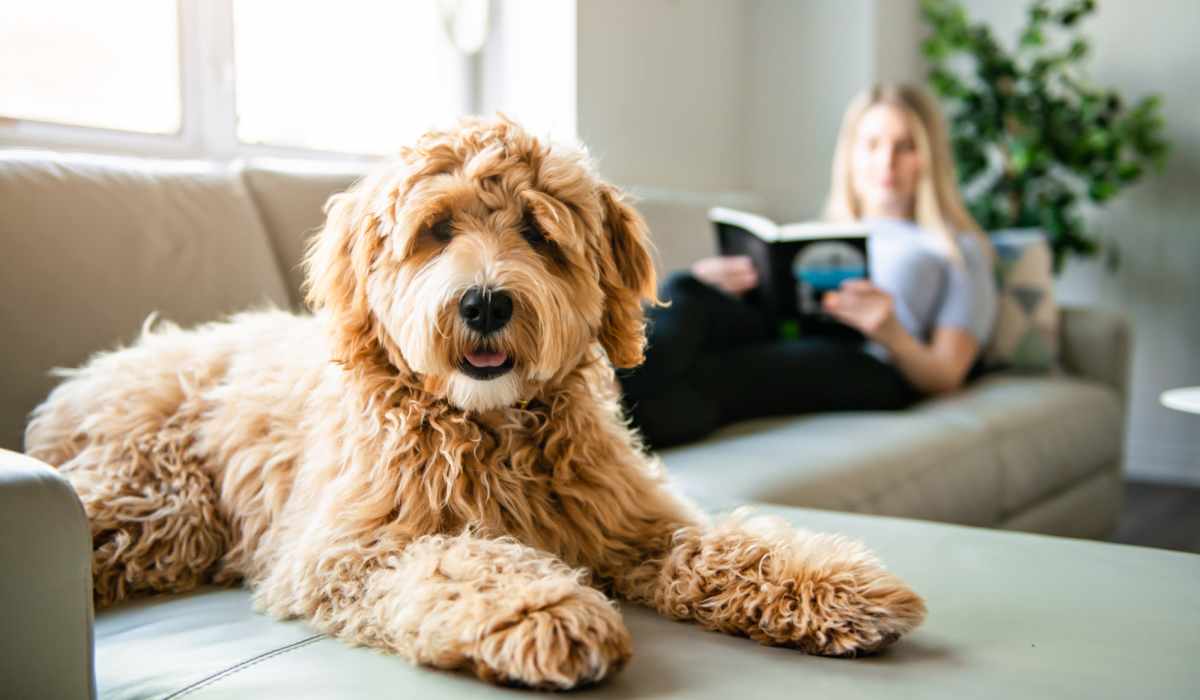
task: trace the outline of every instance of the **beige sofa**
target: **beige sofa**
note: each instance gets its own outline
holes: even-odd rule
[[[1109,643],[1108,625],[1089,618],[1108,615],[1115,629],[1144,628],[1141,620],[1156,619],[1156,648],[1197,649],[1164,606],[1196,606],[1174,580],[1199,573],[1197,560],[1138,550],[859,516],[838,516],[786,507],[803,506],[1091,537],[1108,534],[1119,510],[1129,334],[1125,320],[1096,310],[1070,309],[1062,312],[1063,371],[1047,376],[991,375],[958,394],[897,413],[850,413],[758,421],[734,426],[708,439],[661,453],[677,486],[713,510],[752,500],[777,506],[784,516],[809,527],[838,529],[863,537],[930,598],[932,634],[881,661],[850,667],[763,650],[631,612],[635,636],[649,640],[650,661],[632,669],[604,693],[651,689],[663,696],[723,697],[735,691],[738,677],[756,676],[759,689],[797,690],[796,669],[818,674],[828,692],[881,691],[889,674],[919,683],[918,667],[946,678],[945,696],[972,689],[979,672],[1000,682],[1043,657],[1024,648],[1041,644],[1063,685],[1028,685],[1044,693],[1076,683],[1124,688],[1111,669],[1090,666],[1083,654]],[[320,223],[323,199],[352,182],[358,173],[264,162],[225,166],[0,151],[0,325],[7,341],[0,345],[0,446],[18,451],[25,416],[53,386],[50,367],[78,365],[91,352],[131,340],[151,312],[183,324],[202,322],[252,305],[300,306],[298,262],[304,234]],[[315,635],[301,623],[278,623],[251,613],[245,591],[215,591],[140,602],[101,614],[95,622],[96,678],[91,678],[91,616],[86,604],[88,533],[68,487],[46,466],[0,451],[0,612],[18,634],[5,634],[0,680],[27,680],[29,688],[98,688],[111,697],[349,697],[356,678],[370,688],[403,688],[402,696],[441,692],[483,693],[473,681],[420,671]],[[649,197],[641,204],[667,267],[704,250],[706,202]],[[958,664],[955,648],[969,643],[981,624],[964,604],[986,607],[982,620],[1007,651],[997,660],[978,648]],[[1194,669],[1155,657],[1155,688],[1196,680]],[[1163,578],[1132,594],[1137,569]],[[1036,614],[1029,627],[1014,626],[1012,616]],[[1106,597],[1135,602],[1115,613]],[[1056,576],[1044,589],[1034,582]]]
[[[132,339],[151,312],[186,326],[255,305],[301,308],[299,259],[305,234],[321,224],[324,199],[353,182],[356,172],[329,172],[317,166],[264,162],[232,166],[11,152],[0,157],[0,231],[6,251],[0,266],[0,322],[10,341],[0,345],[0,446],[19,451],[25,417],[53,386],[50,368],[77,366],[91,353]],[[1123,319],[1097,310],[1069,309],[1062,313],[1063,371],[1050,376],[991,375],[952,397],[926,402],[907,412],[816,415],[740,424],[698,443],[661,453],[678,487],[712,508],[750,501],[891,515],[1098,538],[1111,532],[1119,509],[1129,335]],[[685,200],[649,193],[640,206],[650,224],[664,267],[676,267],[712,249],[704,199]]]

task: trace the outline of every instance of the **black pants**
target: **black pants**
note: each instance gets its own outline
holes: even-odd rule
[[[670,306],[649,309],[646,361],[640,367],[618,373],[629,414],[651,447],[660,448],[699,439],[722,425],[755,417],[846,410],[885,410],[905,408],[921,397],[896,368],[863,351],[861,343],[815,337],[776,341],[757,309],[710,287],[684,272],[672,274],[660,291],[660,297],[670,302]]]

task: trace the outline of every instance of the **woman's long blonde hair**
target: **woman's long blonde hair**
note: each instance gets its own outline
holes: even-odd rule
[[[942,114],[935,101],[921,88],[906,84],[876,84],[858,94],[848,106],[841,125],[832,168],[831,191],[826,204],[825,217],[830,221],[848,222],[861,220],[863,212],[860,197],[853,187],[852,172],[852,155],[859,123],[868,109],[882,103],[894,107],[905,114],[923,165],[917,184],[914,206],[914,218],[918,226],[936,236],[949,257],[961,262],[961,255],[956,234],[975,235],[989,257],[992,253],[990,241],[967,210],[956,182],[955,166],[951,157],[948,131]]]

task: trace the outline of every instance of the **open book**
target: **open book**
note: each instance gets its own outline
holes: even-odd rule
[[[829,291],[838,289],[844,280],[869,277],[868,229],[859,223],[839,224],[820,222],[796,223],[780,225],[764,217],[747,212],[723,208],[713,208],[707,214],[715,226],[721,255],[746,255],[752,260],[759,278],[759,287],[746,295],[747,301],[761,306],[770,324],[783,337],[818,334],[862,340],[862,334],[837,321],[822,310],[821,299]]]

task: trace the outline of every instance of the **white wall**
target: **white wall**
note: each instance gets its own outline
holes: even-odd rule
[[[1102,210],[1089,213],[1093,231],[1118,243],[1123,257],[1115,275],[1098,262],[1069,264],[1056,287],[1062,302],[1095,304],[1125,312],[1136,327],[1126,466],[1135,477],[1200,484],[1200,416],[1165,409],[1157,399],[1164,389],[1185,385],[1200,385],[1200,230],[1197,192],[1200,185],[1200,35],[1200,3],[1190,0],[1158,0],[1150,4],[1129,0],[1106,0],[1082,27],[1094,50],[1087,67],[1094,83],[1115,88],[1131,100],[1156,92],[1164,95],[1164,117],[1172,151],[1163,174],[1152,174]],[[1001,36],[1012,39],[1023,20],[1021,4],[998,0],[969,0],[965,4],[971,16],[990,21]]]
[[[918,30],[917,0],[578,0],[578,134],[600,160],[602,174],[625,186],[698,192],[750,190],[767,197],[768,213],[786,219],[815,216],[825,198],[834,139],[841,114],[851,96],[874,79],[918,79],[923,69],[916,44],[908,38]]]
[[[807,2],[780,0],[756,0],[748,4],[749,17],[748,36],[750,98],[747,102],[747,187],[768,197],[769,214],[782,221],[818,217],[828,189],[830,168],[837,131],[845,105],[872,77],[873,3],[866,0],[818,0]]]
[[[747,186],[768,198],[770,215],[782,220],[799,220],[819,217],[828,192],[834,149],[842,115],[853,96],[875,81],[921,81],[925,68],[916,37],[922,33],[917,0],[755,0],[748,4],[750,110],[747,127]]]
[[[927,68],[920,47],[920,42],[929,32],[921,19],[918,0],[877,0],[872,3],[875,12],[874,23],[873,60],[874,80],[884,82],[923,82]]]
[[[601,174],[620,184],[708,191],[740,188],[744,183],[743,136],[746,64],[745,57],[745,14],[742,3],[704,0],[580,0],[577,9],[578,35],[578,134],[599,162]]]

